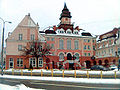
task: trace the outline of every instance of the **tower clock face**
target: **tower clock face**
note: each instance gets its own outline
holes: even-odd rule
[[[66,22],[68,19],[69,18],[65,18]]]

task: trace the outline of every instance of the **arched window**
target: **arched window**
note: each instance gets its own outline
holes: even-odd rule
[[[67,60],[72,60],[72,56],[69,52],[67,55]]]
[[[76,59],[74,60],[79,60],[79,54],[77,52],[75,55]]]
[[[64,49],[64,44],[62,39],[60,39],[59,42],[59,49]]]
[[[74,30],[74,34],[78,34],[78,30]]]
[[[64,55],[65,54],[61,53],[59,55],[59,61],[63,61],[64,59]]]
[[[67,32],[67,34],[71,34],[72,33],[70,29],[68,29]]]
[[[100,60],[98,61],[99,65],[102,65],[102,61]]]

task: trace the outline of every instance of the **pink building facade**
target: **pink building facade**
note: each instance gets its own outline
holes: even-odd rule
[[[51,28],[47,29],[44,31],[39,31],[39,25],[34,22],[31,17],[30,14],[26,15],[24,18],[18,25],[12,33],[9,33],[9,35],[6,41],[6,69],[13,68],[28,68],[30,67],[30,63],[33,67],[34,68],[36,68],[36,59],[32,57],[31,57],[26,60],[24,56],[21,56],[21,50],[22,46],[26,46],[28,42],[29,42],[32,40],[39,40],[47,42],[52,48],[50,52],[51,52],[47,59],[43,58],[39,58],[38,63],[39,68],[58,69],[63,69],[61,68],[68,69],[73,69],[90,68],[93,64],[94,66],[95,54],[96,36],[92,35],[91,33],[87,32],[82,29],[79,28],[79,26],[74,26],[74,24],[72,24],[71,19],[72,17],[70,12],[66,5],[67,4],[65,4],[61,14],[60,17],[60,21],[59,25],[54,26]]]

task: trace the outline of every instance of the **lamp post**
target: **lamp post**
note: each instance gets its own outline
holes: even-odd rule
[[[3,25],[2,38],[2,45],[1,58],[1,63],[2,69],[1,67],[2,71],[1,69],[1,75],[3,75],[3,54],[4,42],[4,37],[5,25],[6,22],[9,23],[13,23],[9,21],[8,21],[4,21],[0,16],[1,21],[2,19]]]

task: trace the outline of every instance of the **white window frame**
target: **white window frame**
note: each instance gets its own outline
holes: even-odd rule
[[[31,66],[32,64],[32,67],[36,67],[36,58],[32,57],[33,58],[29,58],[29,66],[31,62],[32,62]],[[35,60],[35,64],[33,63]]]
[[[15,68],[14,67],[14,59],[12,58],[9,58],[9,64],[9,68]],[[11,67],[10,64],[11,63],[13,63],[13,66]],[[10,59],[12,59],[12,61],[10,61]]]
[[[51,44],[52,49],[54,49],[54,44]]]
[[[18,45],[18,51],[21,51],[22,49],[22,45]]]
[[[67,34],[71,34],[73,32],[69,29],[65,32],[67,32]]]
[[[59,55],[59,61],[64,61],[64,55],[65,54],[61,53]]]
[[[78,34],[78,30],[74,30],[74,34]]]
[[[19,34],[19,40],[23,40],[23,34]]]
[[[67,41],[67,49],[69,49],[70,51],[71,47],[71,40],[69,38]]]
[[[17,58],[17,67],[23,67],[23,58]],[[22,65],[21,63],[22,61]],[[19,62],[19,63],[18,64],[18,62]]]
[[[77,53],[75,53],[75,54],[76,59],[74,60],[79,60],[79,54]],[[78,56],[78,57],[76,56],[77,54]]]
[[[43,67],[43,58],[38,58],[38,67]]]
[[[74,43],[74,49],[77,50],[79,49],[79,44],[78,40],[75,40]]]
[[[35,35],[33,34],[31,34],[31,40],[35,40]]]
[[[59,49],[64,49],[64,40],[60,39],[59,42]]]

